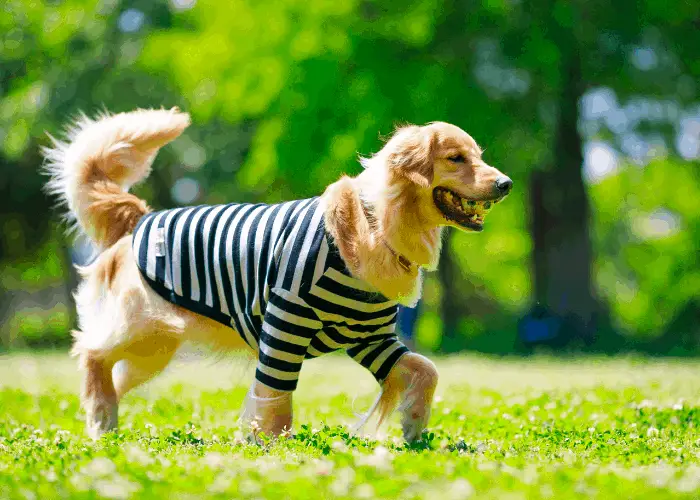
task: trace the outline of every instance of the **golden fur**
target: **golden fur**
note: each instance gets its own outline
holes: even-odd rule
[[[326,203],[327,226],[337,242],[343,258],[353,274],[367,281],[388,297],[395,298],[408,305],[414,305],[420,297],[421,279],[419,267],[432,271],[437,267],[440,253],[442,228],[448,224],[433,202],[431,187],[439,184],[452,189],[467,197],[478,200],[492,197],[492,186],[501,173],[481,160],[481,150],[470,136],[454,125],[438,122],[423,127],[411,126],[399,129],[380,152],[362,162],[366,169],[356,178],[344,177],[327,188],[323,196]],[[407,273],[398,262],[392,249],[416,264]],[[363,214],[361,199],[372,207],[374,224],[372,228]],[[466,159],[464,166],[456,167],[447,158],[461,153]]]
[[[219,350],[248,349],[243,340],[226,326],[169,303],[153,292],[140,276],[132,251],[130,234],[139,218],[150,210],[144,201],[127,192],[130,186],[146,177],[158,149],[179,136],[190,122],[188,115],[175,110],[144,110],[100,117],[96,122],[83,116],[69,131],[69,142],[54,141],[54,147],[46,150],[49,191],[58,194],[69,209],[69,215],[102,251],[94,263],[80,270],[83,279],[75,296],[80,320],[72,349],[85,371],[83,398],[89,435],[96,437],[117,426],[117,403],[125,393],[163,370],[183,341],[204,342]],[[442,185],[474,199],[489,198],[498,170],[483,163],[480,149],[469,135],[453,125],[438,122],[423,127],[411,126],[399,129],[377,155],[361,160],[366,169],[355,178],[344,177],[328,187],[321,198],[326,214],[326,226],[339,245],[340,253],[353,274],[367,281],[388,297],[411,305],[420,297],[421,268],[434,269],[438,264],[442,227],[449,224],[432,201],[431,186]],[[418,438],[427,420],[438,376],[434,364],[421,355],[411,353],[404,355],[385,381],[376,406],[380,421],[384,421],[403,397],[404,433],[407,439]],[[253,397],[283,399],[285,408],[258,412],[264,431],[276,433],[291,425],[291,395],[284,399],[279,392],[258,384],[252,390]],[[456,165],[446,158],[458,153],[467,158],[463,165]],[[408,268],[396,256],[411,262]]]

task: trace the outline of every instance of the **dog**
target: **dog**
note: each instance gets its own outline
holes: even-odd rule
[[[147,177],[158,150],[178,137],[190,123],[189,115],[175,108],[102,115],[93,120],[83,115],[70,126],[65,142],[52,137],[53,145],[44,149],[47,189],[65,203],[68,216],[91,240],[100,253],[91,264],[77,269],[82,279],[75,296],[79,320],[72,351],[84,372],[82,398],[88,436],[95,438],[118,427],[118,402],[129,391],[161,373],[183,342],[205,343],[219,351],[249,350],[257,357],[256,375],[244,403],[243,417],[268,435],[278,435],[292,428],[292,398],[303,360],[341,348],[371,371],[381,386],[380,394],[364,420],[374,413],[380,426],[398,406],[401,412],[403,435],[408,442],[419,439],[428,421],[439,372],[430,360],[405,348],[394,332],[397,304],[414,305],[420,297],[423,270],[434,270],[438,265],[443,227],[452,226],[464,231],[481,232],[487,212],[511,191],[512,180],[482,160],[482,151],[472,137],[456,126],[443,122],[399,127],[377,154],[359,160],[365,169],[355,177],[343,176],[315,198],[274,205],[240,204],[180,208],[153,213],[145,201],[128,192],[131,186]]]

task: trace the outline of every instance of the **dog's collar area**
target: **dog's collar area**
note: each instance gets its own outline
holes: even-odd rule
[[[408,273],[410,273],[412,268],[414,264],[408,259],[404,256],[397,252],[385,241],[383,241],[384,244],[396,258],[397,262],[401,268]]]
[[[414,265],[410,260],[395,250],[382,238],[382,242],[394,256],[398,264],[405,272],[410,273]],[[371,229],[376,229],[377,225],[376,217],[371,209],[371,205],[360,195],[359,198],[365,216]]]

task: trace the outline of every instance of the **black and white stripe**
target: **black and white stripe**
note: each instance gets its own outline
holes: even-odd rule
[[[133,234],[133,247],[139,269],[150,286],[166,300],[230,326],[238,332],[250,347],[258,351],[257,380],[273,388],[288,391],[295,389],[303,360],[342,349],[368,369],[381,381],[407,349],[398,340],[395,333],[396,303],[385,298],[366,283],[351,276],[324,226],[323,213],[318,197],[275,205],[254,204],[235,204],[181,208],[147,214],[139,222]]]

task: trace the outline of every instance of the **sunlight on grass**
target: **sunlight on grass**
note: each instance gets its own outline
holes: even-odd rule
[[[355,413],[367,408],[378,390],[372,377],[343,356],[330,356],[306,363],[295,399],[296,423],[294,437],[260,446],[248,444],[236,420],[254,366],[243,358],[229,357],[213,360],[183,355],[160,378],[128,395],[120,407],[120,431],[94,444],[84,436],[77,395],[80,380],[72,359],[60,353],[41,355],[19,354],[0,358],[0,498],[198,498],[205,496],[227,498],[511,498],[667,498],[692,497],[700,486],[700,447],[697,362],[633,359],[571,358],[498,359],[475,356],[461,356],[437,360],[441,375],[431,426],[421,442],[408,446],[401,442],[398,421],[393,421],[380,440],[350,435],[345,425],[355,422]]]

